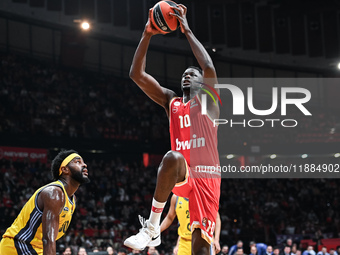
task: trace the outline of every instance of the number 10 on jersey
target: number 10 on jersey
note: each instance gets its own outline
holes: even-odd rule
[[[188,114],[187,114],[183,116],[178,116],[179,118],[180,124],[180,128],[189,127],[191,126],[190,118]]]

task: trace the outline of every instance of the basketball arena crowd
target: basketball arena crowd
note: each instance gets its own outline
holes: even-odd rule
[[[22,135],[56,137],[150,141],[156,141],[169,143],[168,121],[161,107],[149,100],[131,80],[113,76],[76,70],[63,69],[42,61],[11,54],[0,54],[1,59],[0,118],[0,132],[18,136]],[[329,143],[340,142],[340,115],[330,110],[325,111],[315,108],[313,112],[313,118],[300,118],[297,130],[278,127],[274,129],[269,126],[258,129],[251,128],[229,129],[222,134],[231,145],[247,142],[288,144],[293,143],[327,142]],[[297,113],[293,113],[290,117],[294,118]]]
[[[147,141],[169,143],[168,121],[162,109],[151,101],[128,79],[101,74],[86,73],[57,67],[42,61],[11,54],[0,54],[0,135],[42,137],[48,139],[52,137],[83,139],[89,139],[94,142],[101,139],[116,141]],[[271,246],[272,250],[260,255],[278,253],[284,255],[314,255],[319,252],[323,255],[339,255],[340,247],[335,250],[322,250],[322,240],[326,238],[340,238],[340,184],[338,179],[222,179],[220,204],[221,226],[220,244],[222,249],[221,254],[228,254],[232,246],[242,241],[243,245],[242,255],[251,253],[249,243],[253,241]],[[70,247],[74,255],[81,247],[88,252],[108,250],[108,254],[135,254],[139,252],[126,249],[122,244],[124,239],[139,230],[138,213],[146,217],[149,212],[156,180],[157,166],[145,167],[140,157],[127,160],[118,154],[112,156],[110,160],[98,159],[95,155],[85,159],[88,166],[91,183],[84,185],[76,192],[77,202],[77,209],[67,234],[57,242],[59,254],[64,254],[65,247]],[[2,235],[16,217],[25,203],[35,190],[51,181],[50,162],[45,163],[16,160],[0,159],[0,234]],[[291,131],[277,136],[268,132],[264,138],[251,133],[246,129],[229,134],[230,144],[242,143],[246,139],[256,139],[260,141],[282,143],[296,142],[307,143],[317,139],[337,142],[340,138],[339,132],[329,132],[340,124],[340,116],[330,112],[326,114],[321,111],[309,122],[305,121],[298,131]],[[162,235],[162,245],[154,249],[140,252],[142,254],[171,254],[177,239],[177,221]],[[307,239],[312,240],[313,244],[305,254],[307,247],[301,241]],[[164,212],[163,218],[170,207],[168,202]]]

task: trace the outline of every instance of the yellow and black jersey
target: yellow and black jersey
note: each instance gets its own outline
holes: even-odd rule
[[[15,254],[21,255],[22,254],[43,254],[43,246],[42,239],[43,235],[42,230],[42,216],[43,212],[38,208],[37,201],[38,196],[43,189],[49,186],[56,186],[61,187],[65,195],[65,202],[64,207],[59,216],[59,231],[56,240],[63,236],[68,228],[75,209],[75,198],[70,199],[67,194],[63,184],[61,181],[55,181],[44,186],[38,189],[27,202],[12,225],[6,231],[0,244],[0,255]]]
[[[189,200],[186,198],[181,197],[177,197],[175,209],[179,224],[178,231],[178,235],[182,238],[184,238],[188,240],[191,240],[191,232],[190,223],[189,204]]]

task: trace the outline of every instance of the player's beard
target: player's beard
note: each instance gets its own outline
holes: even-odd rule
[[[88,176],[84,176],[83,174],[83,171],[84,167],[81,171],[77,171],[70,167],[70,169],[72,176],[73,179],[81,184],[89,183],[90,182],[90,178],[89,180]]]

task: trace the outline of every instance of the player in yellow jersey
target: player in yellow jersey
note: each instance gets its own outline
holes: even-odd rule
[[[171,199],[170,207],[168,213],[162,222],[160,228],[161,232],[168,228],[172,223],[175,217],[177,216],[179,224],[178,231],[179,236],[176,245],[174,249],[174,255],[191,255],[191,235],[192,237],[190,224],[189,201],[187,198],[180,197],[174,194]],[[219,213],[217,213],[216,224],[214,235],[214,240],[211,246],[210,253],[212,255],[217,254],[220,250],[219,238],[220,234],[221,226],[221,222]]]
[[[52,162],[51,169],[54,182],[48,184],[38,189],[27,202],[11,226],[6,230],[0,243],[0,255],[56,255],[56,241],[64,235],[69,225],[76,206],[74,194],[81,184],[89,182],[87,166],[80,155],[74,150],[67,151],[62,151],[56,156]]]

